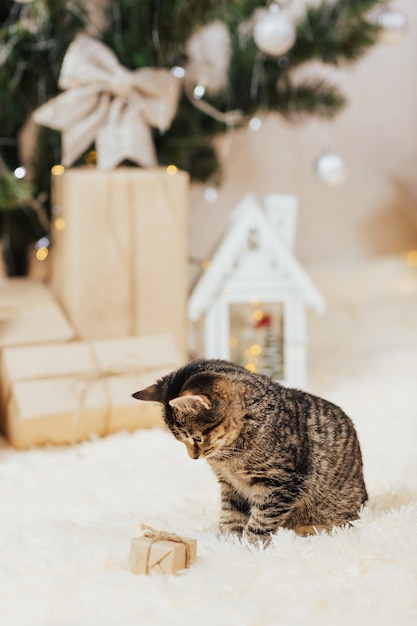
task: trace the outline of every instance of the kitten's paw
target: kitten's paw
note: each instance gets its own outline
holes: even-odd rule
[[[252,545],[257,545],[261,543],[265,546],[271,542],[271,536],[272,536],[270,532],[261,534],[255,533],[248,530],[245,530],[242,535],[245,540]]]
[[[220,524],[219,527],[219,531],[218,535],[223,537],[228,536],[234,536],[241,537],[243,533],[244,529],[243,526],[237,525]]]
[[[290,528],[293,532],[299,535],[304,536],[318,535],[324,532],[329,532],[331,529],[331,527],[320,525],[309,525],[305,526],[294,526]]]

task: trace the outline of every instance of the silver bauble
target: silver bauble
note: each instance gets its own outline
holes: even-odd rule
[[[370,21],[381,29],[378,38],[380,42],[390,44],[397,44],[402,40],[407,29],[407,18],[402,12],[387,9],[382,11],[372,13],[370,16]]]
[[[347,175],[345,162],[341,156],[330,150],[328,150],[321,155],[317,160],[315,164],[315,170],[317,175],[321,181],[329,185],[338,185],[345,181]]]
[[[272,4],[268,10],[263,13],[258,19],[254,27],[253,34],[254,40],[258,48],[263,52],[272,56],[279,56],[284,54],[294,45],[296,37],[296,30],[294,25],[287,16],[282,13],[277,5]]]
[[[380,35],[380,40],[386,43],[394,44],[398,43],[403,39],[407,26],[407,20],[404,14],[398,11],[387,11],[380,14],[378,18],[378,24],[382,29]]]

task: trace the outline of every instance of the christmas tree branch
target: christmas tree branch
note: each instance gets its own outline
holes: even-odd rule
[[[364,2],[355,0],[342,0],[332,3],[323,0],[318,6],[308,6],[304,18],[297,24],[297,37],[296,42],[290,54],[291,66],[294,67],[313,59],[317,59],[325,63],[336,65],[352,62],[363,56],[368,49],[376,43],[379,28],[368,19],[370,10],[380,4],[380,0],[364,0]]]
[[[1,157],[0,158],[0,210],[13,210],[21,207],[31,202],[33,198],[33,186],[25,181],[19,179],[9,170]]]
[[[258,111],[273,111],[289,119],[310,115],[328,118],[336,116],[346,104],[346,98],[339,88],[320,78],[297,81],[293,71],[313,59],[336,66],[357,61],[376,41],[380,29],[369,19],[370,12],[384,4],[383,0],[322,0],[306,7],[303,17],[298,21],[296,42],[290,51],[277,58],[261,52],[252,37],[256,17],[264,14],[269,2],[260,0],[110,0],[107,15],[108,27],[100,38],[116,55],[121,64],[131,70],[143,67],[170,68],[177,65],[186,69],[189,62],[187,43],[200,27],[218,20],[230,35],[231,64],[224,71],[226,87],[218,92],[207,90],[202,102],[193,101],[194,82],[185,83],[177,112],[170,128],[164,134],[154,129],[153,134],[158,160],[163,165],[173,163],[189,172],[194,180],[206,181],[219,171],[219,163],[213,143],[214,137],[228,130],[229,111],[242,111],[242,125]],[[34,0],[26,3],[8,2],[6,16],[0,29],[0,124],[1,152],[11,171],[20,164],[17,147],[19,132],[34,109],[59,93],[58,80],[64,56],[75,35],[87,25],[87,17],[78,0]],[[32,181],[33,193],[38,199],[40,192],[49,193],[51,165],[60,161],[60,136],[54,131],[45,128],[38,134],[37,149],[33,159]],[[24,189],[9,176],[5,186],[11,184],[16,194]],[[11,139],[15,141],[13,148],[5,143]],[[42,205],[51,213],[47,202]],[[13,211],[14,217],[22,211]],[[84,162],[82,157],[75,165]]]
[[[311,115],[323,118],[330,119],[334,118],[345,106],[347,101],[345,97],[337,87],[328,83],[323,79],[319,78],[317,79],[309,79],[297,84],[289,83],[279,83],[277,90],[277,110],[286,117],[291,118],[296,118],[300,116]]]

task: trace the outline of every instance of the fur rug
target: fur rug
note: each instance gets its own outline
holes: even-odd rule
[[[327,299],[328,309],[325,317],[309,319],[310,349],[310,390],[341,405],[356,423],[362,446],[370,501],[353,527],[302,539],[286,529],[278,532],[269,548],[259,549],[215,536],[219,505],[217,485],[206,462],[189,460],[184,449],[169,433],[157,429],[93,440],[74,447],[62,447],[16,452],[3,441],[0,450],[0,623],[5,626],[162,626],[189,623],[205,626],[237,624],[245,626],[326,626],[343,625],[416,626],[417,614],[417,271],[400,259],[384,259],[364,267],[316,268],[313,277]],[[177,576],[135,576],[127,570],[127,561],[131,538],[138,536],[141,523],[198,539],[198,559],[194,566]]]

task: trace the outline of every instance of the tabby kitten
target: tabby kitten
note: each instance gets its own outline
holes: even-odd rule
[[[163,404],[166,424],[177,439],[184,443],[191,459],[206,458],[219,482],[221,490],[220,532],[243,535],[251,542],[266,542],[280,526],[304,534],[345,524],[357,518],[360,507],[367,499],[360,447],[353,424],[340,408],[325,400],[299,390],[287,388],[263,375],[250,373],[242,367],[226,360],[196,360],[165,376],[149,387],[133,394],[138,399]]]

